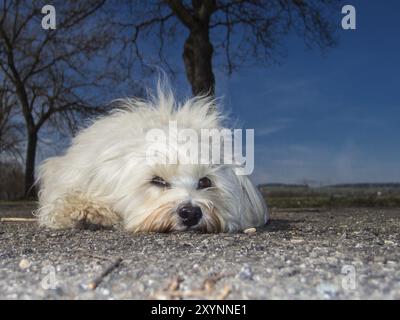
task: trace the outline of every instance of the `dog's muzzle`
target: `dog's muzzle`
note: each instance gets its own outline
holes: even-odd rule
[[[200,207],[191,205],[192,204],[185,204],[185,205],[181,207],[177,210],[178,214],[181,219],[182,222],[185,226],[190,227],[195,225],[199,223],[199,222],[202,217],[202,212]]]

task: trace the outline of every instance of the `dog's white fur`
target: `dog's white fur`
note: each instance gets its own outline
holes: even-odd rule
[[[169,89],[159,88],[157,96],[146,101],[129,99],[120,101],[120,106],[108,115],[96,120],[91,126],[83,130],[73,139],[72,144],[64,155],[47,159],[39,169],[39,180],[40,185],[39,198],[40,206],[36,213],[40,224],[52,228],[64,228],[73,227],[83,222],[107,226],[121,224],[126,230],[134,232],[161,232],[186,230],[176,212],[181,203],[190,203],[201,208],[203,215],[199,223],[189,229],[196,229],[206,232],[231,232],[264,225],[268,218],[267,209],[264,201],[247,176],[236,175],[232,165],[170,164],[164,165],[148,163],[145,158],[148,143],[144,136],[150,129],[157,128],[167,131],[170,119],[176,121],[179,128],[190,128],[200,133],[201,128],[222,128],[222,118],[213,100],[203,97],[192,98],[181,105],[177,104]],[[161,188],[150,183],[153,176],[159,176],[169,182],[171,188]],[[212,182],[212,188],[197,190],[197,184],[201,177],[208,177]]]

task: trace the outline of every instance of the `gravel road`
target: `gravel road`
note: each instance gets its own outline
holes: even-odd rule
[[[272,210],[270,224],[252,234],[208,234],[188,233],[131,235],[117,230],[86,231],[78,230],[56,231],[39,228],[35,222],[0,222],[0,299],[195,299],[355,299],[400,299],[400,209],[288,210]],[[26,207],[22,210],[0,205],[0,216],[21,216],[30,210]]]

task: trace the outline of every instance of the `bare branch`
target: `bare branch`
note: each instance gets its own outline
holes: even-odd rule
[[[194,27],[196,25],[196,21],[195,20],[188,9],[186,8],[180,0],[166,0],[166,2],[170,7],[174,13],[183,24],[190,29]]]

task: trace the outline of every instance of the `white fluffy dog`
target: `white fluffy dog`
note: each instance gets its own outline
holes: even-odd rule
[[[205,232],[231,232],[264,225],[268,218],[267,210],[264,200],[246,175],[237,175],[234,165],[226,165],[181,163],[179,155],[176,163],[165,164],[148,161],[147,154],[150,146],[146,134],[153,129],[162,130],[168,137],[168,125],[170,121],[175,121],[180,129],[188,128],[199,133],[203,129],[222,129],[221,116],[213,100],[203,97],[192,98],[181,105],[177,104],[170,90],[159,88],[158,96],[147,101],[129,99],[120,101],[120,106],[108,115],[97,120],[89,127],[83,130],[73,139],[72,144],[64,155],[47,159],[40,168],[38,180],[40,184],[39,198],[40,206],[36,213],[40,224],[52,228],[86,227],[122,225],[124,229],[133,232],[162,232],[190,230],[199,230]],[[160,146],[159,153],[164,155],[168,146]],[[178,156],[181,148],[188,147],[178,144]]]

